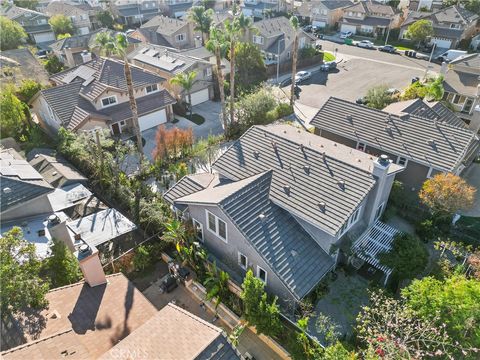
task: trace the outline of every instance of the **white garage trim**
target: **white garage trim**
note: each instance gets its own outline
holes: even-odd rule
[[[191,96],[192,106],[205,102],[209,100],[209,92],[208,88],[192,93]]]
[[[35,43],[40,43],[49,41],[53,41],[55,40],[55,36],[53,32],[45,32],[43,33],[37,33],[33,34],[34,39]]]
[[[444,38],[440,38],[432,37],[431,40],[432,45],[434,43],[436,44],[437,48],[443,48],[448,49],[450,48],[452,44],[452,40]]]
[[[166,111],[167,110],[163,109],[158,111],[150,113],[146,115],[139,117],[139,123],[140,131],[143,131],[167,122],[167,116]]]
[[[324,21],[318,21],[316,20],[312,22],[312,25],[315,26],[323,28],[326,27],[326,22]]]
[[[345,32],[350,31],[354,34],[356,34],[356,30],[357,30],[356,26],[353,25],[343,24],[341,26],[341,32]]]

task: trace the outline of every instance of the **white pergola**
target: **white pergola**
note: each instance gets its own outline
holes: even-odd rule
[[[393,270],[379,262],[378,255],[381,253],[387,252],[391,250],[393,241],[395,236],[401,232],[393,227],[377,220],[373,225],[364,232],[353,244],[352,249],[353,254],[358,258],[366,262],[372,266],[384,272],[385,276],[384,286],[388,280]]]

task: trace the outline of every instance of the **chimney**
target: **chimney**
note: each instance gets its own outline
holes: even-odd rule
[[[68,229],[65,221],[60,221],[57,215],[53,214],[54,215],[49,216],[48,221],[49,232],[52,238],[64,242],[67,247],[68,247],[70,251],[75,252],[76,250],[74,243],[74,240],[71,233]]]
[[[83,50],[81,54],[82,59],[83,63],[84,63],[88,62],[92,60],[92,54],[86,50]]]
[[[86,283],[88,283],[90,287],[93,287],[104,284],[107,282],[105,274],[99,258],[98,251],[95,247],[85,243],[78,248],[78,250],[74,254],[77,258]]]
[[[375,217],[378,208],[382,203],[387,201],[393,182],[393,178],[388,179],[388,170],[390,166],[391,161],[387,155],[384,154],[379,157],[373,161],[373,168],[372,175],[377,179],[375,187],[370,196],[368,207],[368,209],[370,212],[368,220],[368,225],[372,224],[376,220]],[[385,206],[382,208],[385,209]]]
[[[480,104],[479,104],[475,106],[472,113],[471,120],[469,125],[470,131],[471,129],[474,133],[478,133],[480,130]],[[480,86],[479,84],[479,88],[480,90]]]
[[[442,62],[440,72],[440,74],[444,76],[447,73],[448,69],[448,64],[446,62]]]

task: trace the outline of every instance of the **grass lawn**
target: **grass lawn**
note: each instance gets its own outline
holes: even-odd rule
[[[326,62],[334,61],[335,60],[335,56],[333,54],[326,52],[324,52],[324,54],[323,61]]]
[[[408,50],[415,50],[413,45],[409,45],[408,43],[396,41],[389,41],[388,44],[393,46],[397,48],[397,50],[403,51]],[[382,46],[385,45],[385,41],[382,39],[378,39],[374,41],[374,44],[378,46]]]
[[[198,114],[192,114],[191,118],[190,119],[187,115],[186,118],[191,121],[197,125],[201,125],[205,122],[205,118],[202,116]]]

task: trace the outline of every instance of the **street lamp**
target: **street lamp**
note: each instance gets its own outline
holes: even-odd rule
[[[280,43],[283,41],[285,44],[285,39],[283,38],[279,40],[277,46],[277,70],[276,79],[277,85],[279,82],[279,75],[280,57]]]

